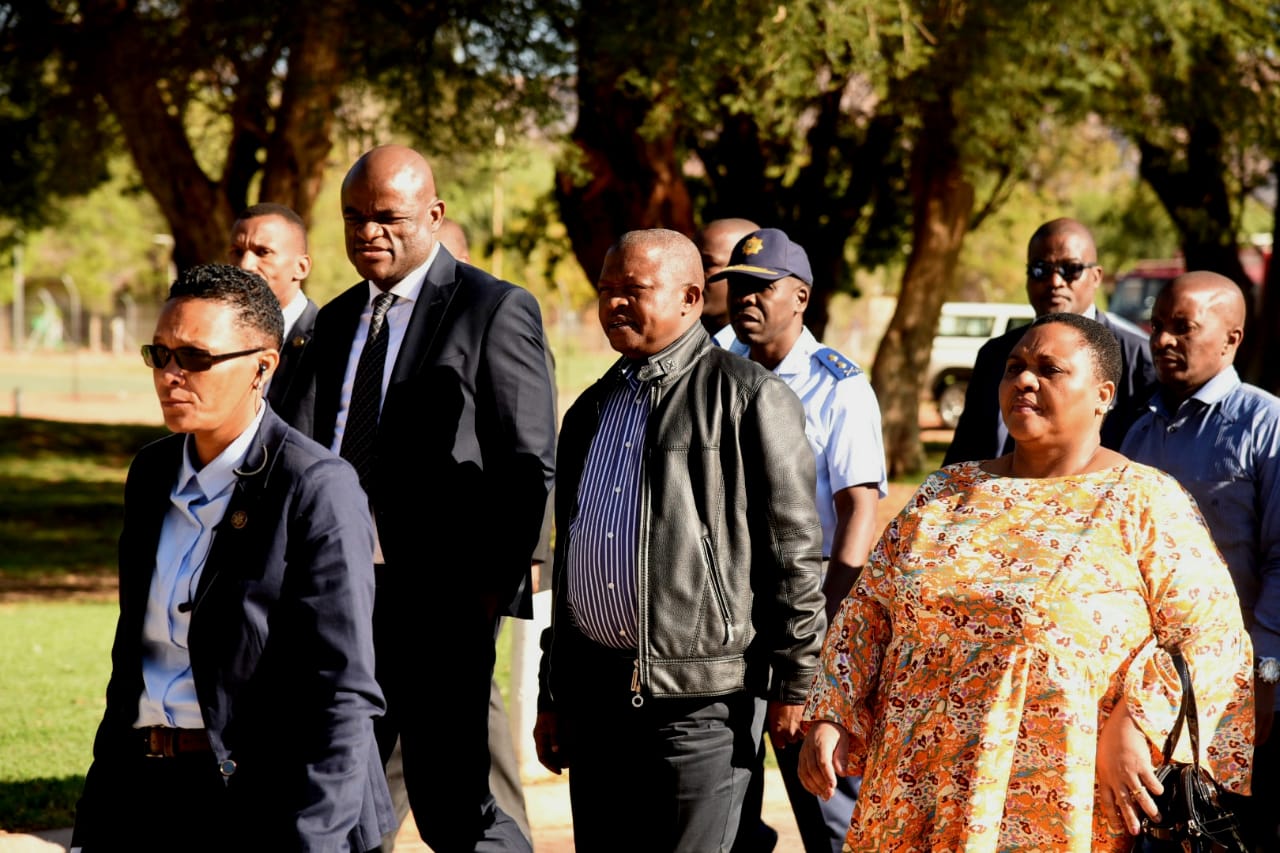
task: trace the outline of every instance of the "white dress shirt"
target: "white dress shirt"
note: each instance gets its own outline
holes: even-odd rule
[[[299,291],[287,306],[282,306],[283,324],[284,345],[288,344],[291,331],[306,309],[309,299],[303,292]]]

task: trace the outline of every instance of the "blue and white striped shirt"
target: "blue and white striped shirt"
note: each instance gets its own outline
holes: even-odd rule
[[[645,437],[649,410],[647,384],[636,380],[634,367],[624,368],[625,381],[618,384],[602,406],[599,427],[589,449],[578,490],[578,512],[571,525],[567,563],[568,601],[577,628],[587,637],[610,648],[633,649],[638,646],[638,605],[637,570],[639,503]]]

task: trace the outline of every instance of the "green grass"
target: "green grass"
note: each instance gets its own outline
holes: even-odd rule
[[[92,755],[92,739],[103,712],[105,688],[110,674],[110,647],[118,610],[115,602],[36,602],[0,605],[0,684],[11,686],[0,691],[0,828],[10,831],[35,831],[72,825],[74,811]],[[505,628],[499,643],[495,672],[501,686],[508,683],[510,675],[510,640]]]
[[[92,738],[104,709],[104,693],[110,669],[109,653],[117,610],[114,603],[79,602],[49,603],[0,604],[0,682],[8,686],[0,692],[0,827],[18,832],[71,825],[74,809],[91,757]]]
[[[141,446],[166,433],[162,427],[95,425],[0,417],[0,576],[7,584],[19,579],[62,573],[115,573],[115,544],[123,517],[122,490],[129,461]]]

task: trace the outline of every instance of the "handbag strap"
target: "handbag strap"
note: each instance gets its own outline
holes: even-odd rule
[[[1169,653],[1180,678],[1182,693],[1180,710],[1164,746],[1162,761],[1166,764],[1170,763],[1173,752],[1180,737],[1182,727],[1185,720],[1189,733],[1192,751],[1192,765],[1199,771],[1199,745],[1198,714],[1191,679],[1187,665],[1180,652]]]

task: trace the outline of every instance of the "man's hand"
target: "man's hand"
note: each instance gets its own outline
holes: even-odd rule
[[[788,704],[770,701],[768,705],[766,726],[771,743],[775,749],[799,742],[802,738],[801,724],[802,720],[803,704]]]
[[[562,748],[562,740],[563,732],[559,715],[555,712],[538,712],[533,733],[536,750],[540,763],[549,770],[558,775],[570,764],[566,750]]]
[[[798,764],[797,776],[807,790],[824,801],[829,800],[834,793],[838,776],[849,776],[847,763],[849,734],[843,727],[831,721],[816,721],[811,726],[802,746]]]

